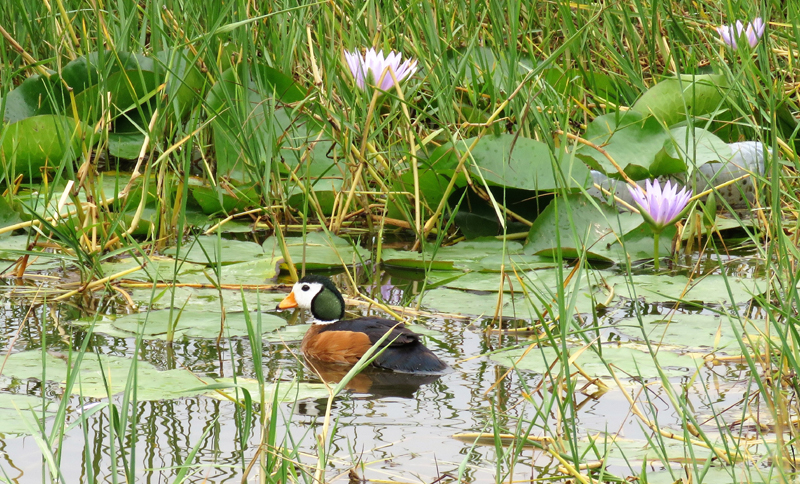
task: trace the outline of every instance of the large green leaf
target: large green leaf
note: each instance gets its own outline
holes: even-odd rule
[[[647,379],[660,377],[659,368],[668,376],[678,377],[693,373],[703,363],[702,354],[679,354],[662,349],[655,357],[644,348],[632,345],[622,346],[614,343],[610,345],[602,345],[602,358],[591,348],[582,352],[575,361],[589,376],[599,378],[610,378],[611,375],[605,364],[613,365],[618,376],[623,377],[627,375]],[[534,347],[523,357],[528,348],[509,350],[494,354],[489,358],[503,365],[542,374],[558,375],[562,370],[558,351],[551,347]],[[581,347],[572,347],[569,355],[575,355]],[[572,366],[567,372],[572,373],[577,370]]]
[[[29,77],[17,87],[9,92],[3,100],[5,104],[5,110],[3,114],[4,121],[8,123],[14,123],[29,117],[50,114],[60,114],[69,101],[68,92],[61,79],[57,74],[53,73],[48,76],[39,74]]]
[[[425,270],[451,270],[455,269],[470,270],[478,270],[482,268],[481,261],[492,256],[501,256],[504,252],[508,255],[519,255],[523,252],[520,242],[489,239],[490,240],[476,240],[462,242],[452,246],[438,247],[425,244],[423,252],[404,251],[393,249],[384,249],[381,253],[381,262],[388,267]]]
[[[304,262],[307,270],[322,270],[339,268],[343,265],[358,265],[370,259],[370,252],[342,237],[330,236],[323,232],[310,232],[306,234],[305,243],[302,237],[284,237],[287,249],[294,265],[299,269]],[[266,254],[270,254],[274,257],[282,257],[282,251],[275,236],[271,236],[262,244]],[[284,268],[288,267],[285,261],[280,266]]]
[[[40,423],[36,420],[41,417],[43,408],[47,409],[51,402],[47,400],[43,400],[41,396],[12,393],[0,393],[0,420],[2,424],[0,427],[0,435],[7,436],[11,434],[23,435],[38,431]],[[52,416],[53,410],[46,410],[47,416]]]
[[[653,163],[650,167],[650,171],[653,177],[678,173],[694,173],[696,169],[707,163],[728,161],[732,155],[730,146],[715,135],[701,128],[676,127],[670,130],[670,139],[665,142],[664,148],[657,154]],[[680,171],[675,171],[677,167]]]
[[[28,117],[5,126],[0,134],[2,142],[2,152],[0,156],[3,161],[2,172],[11,180],[18,174],[23,174],[30,178],[41,178],[41,169],[46,166],[51,169],[56,168],[63,162],[70,163],[79,156],[82,138],[89,130],[87,126],[68,117],[59,115],[39,115]]]
[[[178,247],[168,248],[162,252],[166,255],[174,256],[179,259],[201,264],[213,264],[219,261],[223,264],[229,264],[248,261],[266,256],[258,243],[224,239],[219,239],[215,236],[200,236],[182,245],[178,254]]]
[[[247,326],[244,313],[226,312],[224,316],[224,327],[222,313],[196,309],[182,310],[172,310],[150,311],[146,313],[137,313],[123,316],[111,321],[111,326],[120,332],[114,336],[134,337],[138,334],[142,334],[146,339],[164,339],[172,326],[177,337],[206,338],[217,338],[221,333],[223,337],[238,337],[247,336]],[[262,321],[262,330],[264,334],[272,332],[286,325],[286,320],[275,315],[262,313],[260,317]],[[255,321],[255,315],[251,315],[251,321]]]
[[[490,184],[510,188],[517,188],[535,191],[551,191],[561,188],[573,189],[587,186],[590,174],[584,165],[572,157],[564,156],[559,160],[553,157],[551,150],[546,144],[532,139],[514,135],[500,135],[482,137],[470,154],[471,158],[467,165],[479,185],[480,175]],[[460,143],[459,147],[462,152],[470,146],[475,138],[470,138]]]
[[[618,113],[599,116],[588,125],[585,138],[598,146],[602,147],[628,176],[635,180],[652,178],[650,167],[656,156],[669,138],[669,133],[655,117],[643,115],[634,111],[629,111],[623,114]],[[619,176],[617,168],[600,152],[589,146],[579,144],[575,155],[592,168],[613,176]],[[671,173],[679,173],[685,171],[685,166],[681,163],[674,164],[662,163],[661,170]]]
[[[619,247],[619,239],[644,223],[639,215],[631,213],[619,213],[614,209],[604,204],[596,205],[582,196],[573,195],[566,198],[556,197],[534,222],[529,233],[524,252],[530,254],[554,257],[559,249],[563,258],[579,258],[585,253],[588,258],[603,261],[625,260],[626,254]],[[662,253],[667,254],[670,248],[670,239],[662,236]],[[654,246],[651,238],[650,247]]]
[[[727,78],[723,75],[709,74],[711,75],[683,75],[678,78],[664,79],[644,93],[631,109],[644,115],[652,115],[662,123],[669,126],[686,120],[687,116],[693,117],[710,114],[722,108],[727,95],[728,85]]]
[[[693,302],[703,305],[710,304],[719,305],[742,304],[749,302],[753,297],[764,293],[768,287],[768,280],[761,278],[742,278],[719,275],[709,275],[695,278],[691,281],[684,275],[667,276],[662,274],[653,274],[649,275],[634,275],[630,277],[622,275],[608,277],[606,283],[615,288],[615,293],[632,299],[641,298],[648,302],[671,302],[679,300]]]
[[[261,205],[261,198],[259,188],[257,184],[250,183],[240,185],[236,183],[230,183],[222,181],[216,187],[212,187],[204,185],[200,186],[190,186],[190,193],[205,214],[217,214],[221,212],[228,214],[237,211],[244,211],[252,207]]]

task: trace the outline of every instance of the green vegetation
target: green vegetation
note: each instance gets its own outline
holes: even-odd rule
[[[170,481],[322,482],[352,470],[356,477],[449,482],[543,480],[582,482],[765,482],[794,480],[798,413],[798,243],[797,150],[800,146],[797,53],[800,46],[800,4],[775,0],[714,2],[463,2],[171,1],[126,2],[6,0],[0,7],[0,249],[7,313],[0,331],[0,438],[4,444],[0,480],[128,482],[161,474]],[[376,311],[419,323],[427,344],[454,366],[454,377],[408,382],[361,370],[323,372],[304,367],[297,343],[306,327],[294,315],[271,313],[285,285],[307,270],[338,273],[358,312]],[[653,229],[637,212],[625,185],[668,176],[696,194],[679,223]],[[414,74],[387,82],[393,71],[365,77],[391,88],[359,87],[344,54],[371,49],[401,52]],[[753,27],[732,48],[714,28],[758,17],[768,22],[760,40]]]

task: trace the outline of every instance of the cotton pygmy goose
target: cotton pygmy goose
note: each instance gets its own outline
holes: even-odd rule
[[[382,337],[389,331],[389,336],[381,343],[382,353],[372,362],[374,366],[399,372],[422,373],[442,372],[448,366],[420,342],[420,335],[406,328],[403,324],[393,320],[371,317],[363,317],[344,321],[345,305],[343,297],[331,280],[325,277],[309,275],[304,277],[294,285],[291,293],[278,305],[278,309],[299,308],[310,310],[313,317],[313,324],[303,338],[301,348],[304,355],[309,358],[331,363],[354,364]]]

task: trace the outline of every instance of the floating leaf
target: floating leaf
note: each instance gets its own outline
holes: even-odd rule
[[[369,251],[351,243],[348,239],[335,236],[329,236],[323,232],[308,232],[304,241],[302,237],[285,237],[285,242],[293,264],[299,269],[305,260],[305,266],[307,270],[314,270],[340,268],[344,265],[355,265],[360,264],[370,259]],[[281,257],[282,253],[276,237],[271,235],[263,244],[264,251],[274,257]],[[281,268],[289,268],[285,261],[281,264]]]
[[[18,174],[24,174],[29,179],[41,179],[41,169],[46,166],[53,170],[63,163],[70,163],[78,157],[83,134],[89,131],[85,125],[68,117],[59,115],[37,115],[4,126],[0,134],[0,140],[2,140],[2,151],[0,155],[5,161],[4,173],[8,179],[13,179]]]
[[[122,316],[112,321],[112,326],[123,333],[127,333],[127,337],[134,337],[140,333],[147,339],[166,337],[170,327],[174,326],[176,337],[184,336],[194,338],[217,338],[220,334],[224,337],[240,337],[247,336],[247,327],[244,313],[230,312],[225,313],[223,329],[222,322],[222,313],[218,312],[201,311],[195,310],[172,310],[150,311],[146,313],[138,313]],[[272,332],[286,325],[286,321],[276,315],[260,313],[263,335]],[[251,320],[254,324],[256,315],[251,315]]]
[[[679,377],[694,372],[698,366],[702,366],[703,362],[701,355],[679,354],[664,350],[659,351],[657,355],[652,355],[644,348],[636,348],[632,346],[620,346],[615,343],[611,345],[602,345],[602,360],[592,348],[582,352],[575,361],[589,376],[599,378],[610,378],[611,375],[603,361],[614,366],[619,377],[631,376],[647,379],[660,377],[658,370],[659,366],[668,377]],[[493,354],[489,358],[505,366],[514,366],[519,369],[533,371],[537,373],[558,375],[561,371],[561,361],[558,351],[551,347],[535,347],[522,357],[527,348],[513,349]],[[572,347],[569,355],[576,354],[580,347]],[[578,371],[573,367],[569,367],[569,374]],[[549,368],[555,363],[554,369]]]
[[[650,168],[656,156],[669,139],[669,133],[655,117],[643,115],[634,111],[629,111],[623,114],[618,113],[599,116],[588,125],[585,138],[606,151],[630,178],[637,180],[653,177]],[[600,152],[590,146],[579,145],[575,152],[577,156],[593,169],[600,171],[610,176],[619,176],[617,168]],[[665,159],[659,166],[660,170],[669,173],[678,173],[685,172],[685,165],[678,163],[669,164]]]
[[[291,403],[302,400],[310,399],[314,400],[328,398],[330,394],[324,383],[292,382],[267,383],[264,387],[264,401],[273,402],[276,389],[278,390],[278,401]],[[210,397],[222,400],[228,400],[227,396],[236,398],[236,386],[248,390],[254,402],[260,401],[260,388],[257,380],[239,377],[234,382],[234,378],[218,378],[214,380],[217,385],[229,385],[229,388],[220,389],[225,395],[215,390],[206,394]],[[243,393],[239,391],[239,399],[243,401]]]
[[[690,282],[686,276],[681,275],[669,276],[660,274],[650,275],[633,275],[631,280],[628,276],[621,275],[613,276],[606,279],[607,284],[615,286],[615,292],[622,296],[630,298],[643,298],[648,302],[668,302],[680,300],[689,301],[695,301],[705,304],[713,304],[726,305],[747,303],[756,295],[764,293],[768,286],[768,280],[761,278],[739,278],[731,276],[711,275],[695,278]]]
[[[257,184],[248,184],[238,185],[233,183],[221,182],[216,187],[204,186],[192,186],[190,191],[193,197],[201,207],[203,213],[211,215],[221,212],[228,213],[244,211],[255,206],[261,206],[261,197],[259,188]]]
[[[132,359],[116,356],[90,354],[85,355],[82,361],[72,388],[72,393],[88,398],[102,398],[124,392],[133,363]],[[137,365],[137,397],[139,401],[179,398],[204,393],[196,389],[201,381],[188,370],[174,370],[160,371],[150,363],[139,361]],[[49,353],[43,358],[40,349],[12,354],[8,359],[4,368],[3,375],[21,379],[41,379],[44,370],[47,380],[60,382],[63,389],[67,375],[67,355],[55,356]],[[110,387],[109,392],[106,388],[106,381]]]
[[[604,261],[623,260],[625,255],[618,244],[618,238],[632,231],[644,223],[638,214],[628,213],[620,213],[604,204],[596,205],[585,197],[573,195],[566,198],[556,197],[534,222],[530,230],[524,252],[530,254],[555,257],[559,249],[563,258],[579,258],[585,253],[591,259]],[[669,237],[662,237],[666,242],[668,252],[670,243]]]
[[[0,428],[0,435],[6,436],[13,435],[26,435],[39,430],[39,423],[36,418],[42,416],[42,406],[49,407],[51,402],[45,400],[44,403],[42,397],[24,394],[8,393],[0,393],[0,421],[2,421],[2,428]],[[52,414],[52,410],[46,410],[47,414]]]
[[[517,255],[522,254],[522,246],[519,242],[490,239],[467,241],[451,246],[441,247],[437,249],[433,246],[425,245],[423,252],[404,251],[392,249],[384,249],[381,254],[382,263],[388,267],[428,270],[452,270],[456,269],[469,270],[477,270],[481,261],[491,256],[500,256],[504,250],[506,254]]]
[[[717,315],[705,314],[696,314],[676,312],[667,314],[652,314],[642,315],[641,322],[635,318],[626,318],[617,320],[613,328],[633,340],[644,342],[645,338],[651,343],[672,346],[676,348],[707,352],[720,350],[727,354],[741,354],[741,349],[738,338],[731,325],[737,325],[739,335],[746,332],[741,323]]]
[[[656,155],[653,163],[650,167],[650,173],[654,176],[658,176],[679,173],[694,173],[696,169],[708,163],[717,161],[726,162],[732,157],[731,149],[729,145],[713,134],[701,128],[693,128],[680,127],[670,130],[670,140],[666,141],[664,147]]]
[[[687,116],[695,117],[710,114],[722,108],[728,89],[727,76],[712,74],[710,75],[683,75],[677,78],[663,80],[645,92],[631,109],[646,116],[651,115],[667,126],[671,126],[682,121],[686,121]]]
[[[480,139],[472,151],[467,166],[479,181],[481,176],[490,184],[503,187],[539,191],[550,191],[562,188],[573,189],[586,186],[590,178],[588,170],[582,163],[575,161],[574,157],[564,156],[559,159],[554,159],[550,148],[544,143],[531,139],[514,135],[500,135],[496,136],[486,136]],[[472,144],[475,138],[471,138],[459,143],[459,149],[463,152]]]
[[[179,255],[177,246],[163,250],[163,254],[173,256],[181,260],[203,264],[214,264],[218,261],[224,264],[249,261],[255,258],[260,258],[265,256],[261,246],[253,242],[248,242],[224,239],[220,239],[216,236],[201,236],[182,244]]]
[[[263,284],[276,277],[278,270],[278,266],[283,259],[280,257],[271,258],[267,257],[263,257],[254,260],[231,264],[222,266],[217,273],[214,267],[204,268],[186,273],[184,277],[180,277],[182,282],[191,283],[208,283],[212,281],[225,285],[256,285]]]

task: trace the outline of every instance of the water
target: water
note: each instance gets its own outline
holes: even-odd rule
[[[646,433],[621,391],[614,387],[604,394],[591,384],[576,389],[573,409],[537,409],[524,397],[527,391],[538,406],[549,389],[538,372],[514,372],[482,355],[504,347],[530,344],[528,340],[500,333],[484,333],[481,320],[422,318],[418,323],[439,333],[427,345],[452,367],[452,371],[432,381],[420,381],[373,370],[359,376],[334,403],[335,431],[331,438],[331,460],[325,474],[330,481],[347,482],[352,468],[360,477],[377,481],[418,482],[453,482],[461,471],[468,482],[525,481],[557,473],[558,462],[549,454],[527,447],[516,459],[498,458],[495,447],[454,438],[455,433],[492,432],[493,424],[513,433],[526,430],[535,421],[531,436],[560,435],[567,441],[570,434],[598,436],[615,433],[637,452],[631,469],[618,455],[605,461],[608,471],[625,477],[641,471],[640,448],[646,446]],[[61,450],[60,471],[64,482],[85,482],[91,473],[99,483],[125,479],[121,468],[135,466],[137,481],[151,483],[172,482],[195,445],[199,448],[188,476],[189,482],[240,482],[247,473],[247,482],[258,482],[258,465],[247,472],[265,430],[256,423],[251,429],[241,429],[235,403],[202,396],[135,404],[136,424],[123,429],[121,438],[111,431],[108,408],[101,409],[67,433]],[[135,339],[95,334],[88,347],[91,353],[139,358],[163,370],[185,368],[200,376],[256,378],[249,340],[241,337],[229,339],[179,338],[171,345],[161,340],[144,340],[137,352]],[[17,299],[0,310],[1,350],[6,353],[47,347],[48,352],[62,355],[84,342],[85,329],[67,323],[96,312],[127,312],[119,302],[86,309],[68,305],[27,305]],[[686,386],[686,399],[702,415],[709,416],[713,408],[735,408],[744,394],[745,369],[741,365],[726,364],[714,367],[686,368],[684,376],[670,380]],[[304,456],[298,466],[307,466],[311,474],[316,463],[315,436],[320,430],[327,400],[320,399],[280,405],[278,435],[285,445],[301,448]],[[0,441],[0,465],[12,482],[40,482],[48,467],[33,436],[3,435]],[[263,356],[267,380],[320,382],[320,378],[299,359],[299,332],[295,332],[292,341],[264,343]],[[68,398],[67,425],[80,421],[82,406],[107,399],[85,399],[64,395],[58,383],[11,379],[3,375],[0,379],[1,392],[44,396],[51,401]],[[680,428],[681,420],[664,389],[656,385],[644,390],[620,371],[627,392],[646,393],[651,405],[643,410],[662,427]],[[629,342],[631,333],[616,328],[616,322],[634,312],[629,302],[601,313],[597,341],[613,344]],[[408,305],[414,284],[389,275],[383,278],[395,286],[389,297]],[[284,293],[263,294],[263,310],[269,312]],[[644,305],[642,313],[666,314],[671,305]],[[288,312],[281,314],[295,324],[302,322]],[[648,467],[652,472],[664,468],[657,461]],[[48,433],[55,417],[44,420]],[[126,460],[121,458],[119,448],[127,449]],[[591,451],[582,460],[597,460]],[[328,369],[325,377],[331,377],[337,368]],[[120,396],[111,401],[120,407]],[[565,443],[561,452],[571,454]],[[696,369],[700,378],[690,379]],[[504,376],[494,390],[486,392]],[[501,476],[496,475],[500,459]]]

